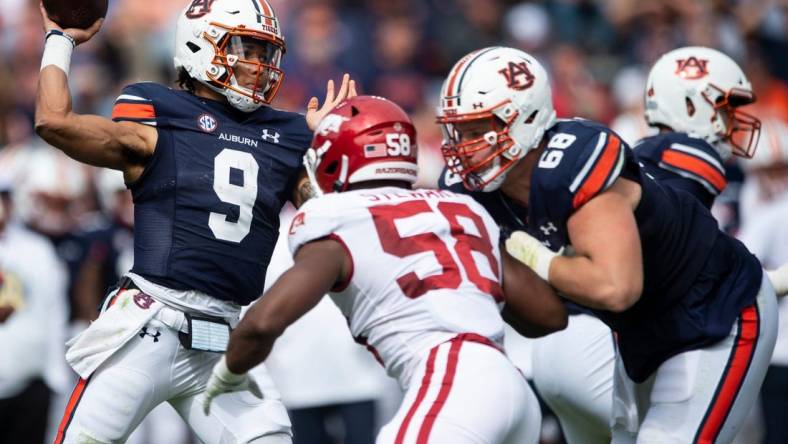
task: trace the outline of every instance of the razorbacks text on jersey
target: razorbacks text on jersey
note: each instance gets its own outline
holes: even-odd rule
[[[722,159],[716,149],[703,139],[692,137],[684,133],[668,132],[645,138],[638,142],[633,148],[634,154],[646,173],[663,185],[688,192],[696,196],[707,208],[711,208],[715,198],[726,188],[727,182]]]
[[[251,113],[243,113],[225,104],[152,83],[138,83],[126,87],[116,101],[112,116],[114,121],[129,121],[157,127],[158,142],[154,153],[141,177],[130,185],[135,206],[135,259],[132,271],[155,283],[179,290],[197,290],[219,299],[248,304],[262,293],[265,272],[278,235],[279,211],[289,197],[299,171],[302,157],[312,138],[303,115],[263,107]]]
[[[483,208],[470,197],[439,190],[408,190],[389,187],[330,194],[308,201],[294,218],[289,233],[289,246],[294,254],[304,243],[330,237],[342,243],[352,260],[353,270],[348,282],[338,283],[330,296],[348,320],[352,335],[372,351],[390,374],[406,389],[415,366],[424,352],[462,333],[475,333],[501,345],[503,338],[503,323],[500,312],[503,297],[498,227]]]

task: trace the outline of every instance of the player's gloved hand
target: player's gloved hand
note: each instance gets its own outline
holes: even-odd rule
[[[555,257],[559,255],[545,246],[538,240],[526,232],[520,231],[515,231],[505,242],[507,252],[515,258],[535,271],[544,280],[548,281],[550,264]]]
[[[782,265],[782,266],[775,270],[767,271],[767,274],[775,290],[775,293],[780,297],[786,296],[788,293],[788,263],[787,263]]]
[[[203,409],[206,416],[210,413],[210,406],[212,401],[216,396],[227,393],[247,390],[257,397],[263,400],[263,393],[254,379],[249,374],[236,374],[232,372],[227,368],[225,356],[224,355],[214,367],[210,378],[207,384],[204,394]]]

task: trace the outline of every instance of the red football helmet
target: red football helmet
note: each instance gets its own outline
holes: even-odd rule
[[[382,97],[368,96],[356,96],[343,102],[322,119],[316,131],[311,146],[304,158],[304,163],[311,180],[324,193],[345,191],[350,184],[366,181],[381,180],[396,180],[413,184],[417,177],[416,131],[409,117],[398,105]]]

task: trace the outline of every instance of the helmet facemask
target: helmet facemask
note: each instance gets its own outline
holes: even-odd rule
[[[716,143],[728,145],[734,155],[752,159],[755,152],[760,134],[761,122],[754,116],[738,109],[742,106],[755,102],[755,94],[750,90],[734,87],[727,91],[710,83],[702,93],[703,98],[713,107],[714,111],[712,118],[712,124],[720,140]]]
[[[217,23],[211,23],[211,26],[228,30],[218,43],[206,32],[203,37],[212,45],[215,53],[214,59],[206,74],[211,88],[223,94],[234,107],[245,112],[251,112],[263,105],[269,105],[276,95],[284,78],[284,73],[279,67],[285,49],[283,42],[276,41],[267,34],[246,29],[242,27],[230,28]]]
[[[456,116],[443,115],[436,118],[443,131],[442,153],[447,162],[447,166],[451,172],[461,178],[466,188],[477,191],[492,191],[500,187],[509,169],[514,166],[521,157],[522,151],[509,134],[509,128],[519,114],[515,112],[505,121],[490,111],[476,113]]]

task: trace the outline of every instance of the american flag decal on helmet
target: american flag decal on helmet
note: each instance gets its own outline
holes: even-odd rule
[[[387,146],[382,143],[377,144],[369,144],[364,146],[364,158],[378,158],[387,156]]]

